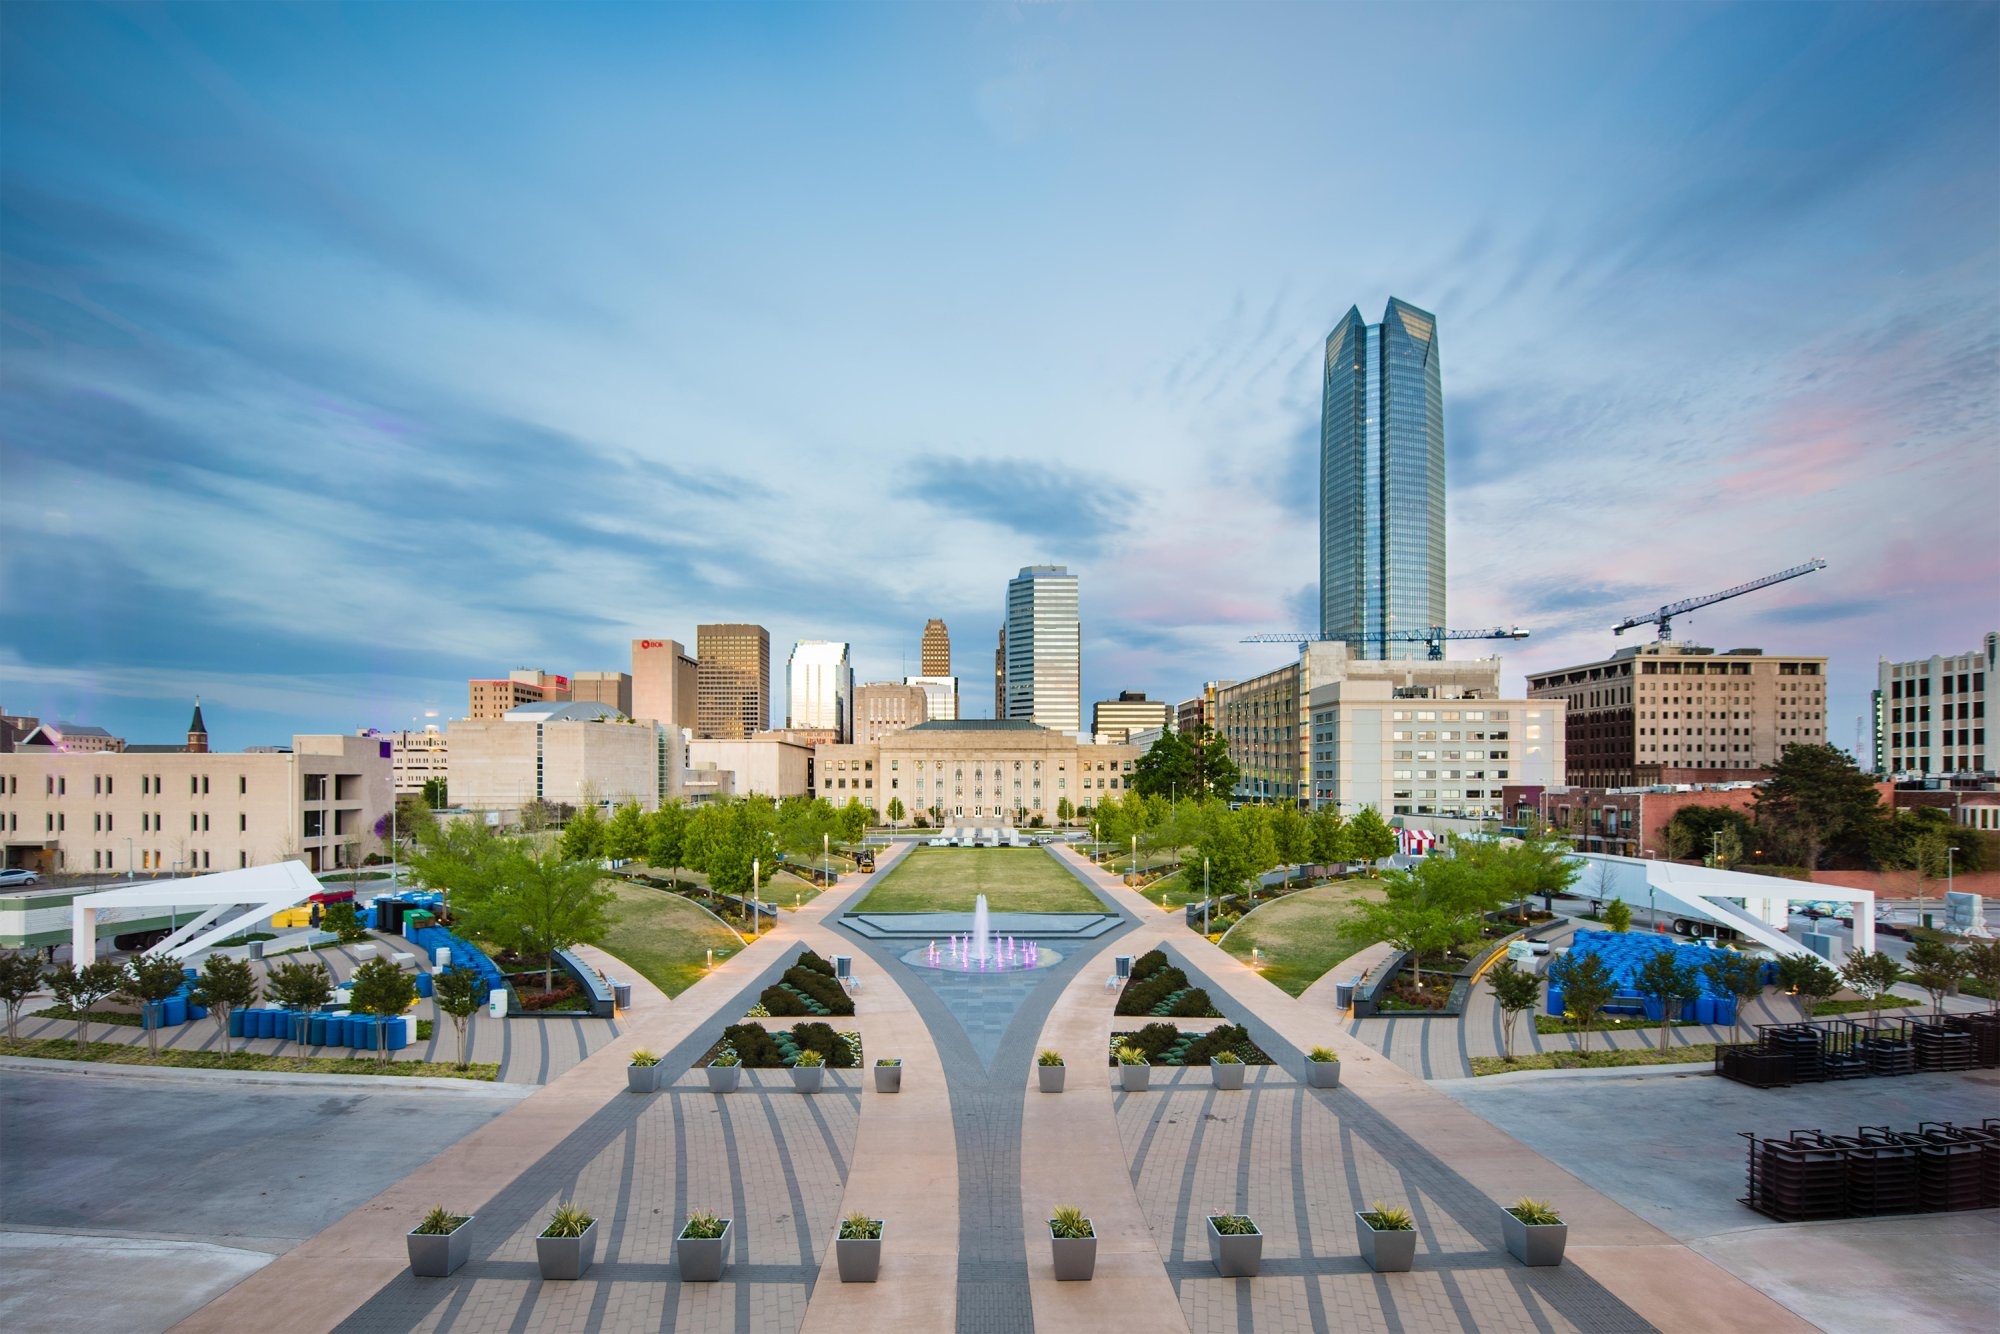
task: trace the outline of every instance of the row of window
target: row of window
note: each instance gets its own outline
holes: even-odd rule
[[[1916,748],[1932,744],[1947,746],[1953,745],[1953,735],[1949,729],[1939,734],[1939,739],[1934,743],[1927,743],[1927,733],[1890,733],[1890,746],[1898,748]],[[1984,745],[1984,728],[1970,729],[1957,729],[1956,744],[1962,748],[1968,745]]]
[[[1955,678],[1948,672],[1939,677],[1940,693],[1951,693],[1964,694],[1985,691],[1984,672],[1969,673],[1961,673],[1956,676],[1956,692],[1953,688]],[[1926,675],[1921,678],[1907,681],[1892,680],[1891,699],[1926,698],[1930,695],[1930,678]]]

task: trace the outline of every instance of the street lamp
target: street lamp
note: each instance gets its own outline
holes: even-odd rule
[[[1953,875],[1953,861],[1955,857],[1956,849],[1955,845],[1947,845],[1947,894],[1952,893]]]
[[[760,860],[753,857],[753,872],[750,899],[752,933],[751,940],[756,941],[758,934],[758,906],[757,891],[760,878]]]
[[[1137,887],[1138,869],[1137,861],[1138,845],[1138,836],[1135,832],[1132,839],[1133,855],[1133,862],[1132,881],[1135,888]]]
[[[1203,903],[1204,911],[1203,919],[1204,925],[1203,932],[1204,936],[1209,935],[1209,921],[1212,910],[1212,902],[1210,898],[1209,880],[1210,870],[1210,860],[1209,856],[1204,856],[1204,899]]]

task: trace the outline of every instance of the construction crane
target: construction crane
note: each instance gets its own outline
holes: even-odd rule
[[[1827,561],[1815,557],[1810,561],[1720,592],[1664,605],[1654,612],[1629,618],[1613,627],[1614,634],[1622,634],[1625,630],[1644,624],[1658,624],[1658,641],[1670,641],[1672,617],[1733,598],[1825,568]]]
[[[1281,632],[1252,635],[1238,641],[1244,643],[1300,643],[1328,640],[1357,643],[1364,642],[1422,642],[1428,645],[1427,657],[1431,660],[1442,660],[1444,656],[1444,642],[1448,640],[1521,640],[1529,637],[1529,632],[1516,627],[1504,627],[1473,631],[1461,631],[1434,626],[1423,630],[1399,631],[1360,636],[1317,635],[1303,632]]]

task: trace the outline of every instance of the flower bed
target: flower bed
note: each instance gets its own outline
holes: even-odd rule
[[[1218,1025],[1207,1033],[1184,1033],[1172,1024],[1155,1023],[1134,1031],[1113,1032],[1107,1048],[1107,1064],[1117,1066],[1117,1051],[1120,1046],[1132,1046],[1146,1055],[1148,1064],[1156,1066],[1205,1066],[1211,1057],[1224,1050],[1232,1051],[1244,1063],[1250,1065],[1269,1065],[1274,1063],[1271,1057],[1253,1042],[1244,1028],[1237,1025]]]

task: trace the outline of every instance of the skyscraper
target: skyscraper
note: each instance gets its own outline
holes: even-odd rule
[[[768,630],[755,624],[710,624],[697,626],[697,675],[696,732],[703,738],[745,739],[769,726],[770,659]]]
[[[787,665],[786,728],[830,730],[843,742],[851,737],[853,680],[847,643],[801,639],[795,646]]]
[[[944,678],[953,676],[950,637],[945,623],[942,619],[932,618],[927,623],[923,632],[921,647],[921,675],[933,678]]]
[[[1355,658],[1422,657],[1427,649],[1422,642],[1388,643],[1385,634],[1446,624],[1445,452],[1440,367],[1434,315],[1392,297],[1380,325],[1366,325],[1357,307],[1351,309],[1326,339],[1322,419],[1320,559],[1321,638],[1348,642]]]
[[[1004,674],[1002,690],[1006,718],[1027,720],[1054,730],[1078,734],[1081,729],[1080,679],[1080,635],[1078,581],[1064,566],[1028,566],[1009,582],[1006,618],[1002,634]]]
[[[694,728],[698,726],[699,669],[696,659],[686,654],[682,644],[669,638],[631,640],[631,715],[634,719],[656,722],[669,727]]]

